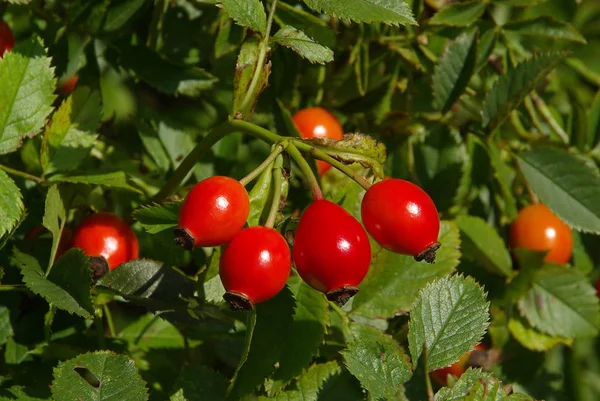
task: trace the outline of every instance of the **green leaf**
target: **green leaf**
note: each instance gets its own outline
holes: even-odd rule
[[[600,138],[600,91],[598,91],[591,106],[588,111],[587,132],[588,146],[593,147],[597,146]]]
[[[20,190],[13,181],[4,171],[0,170],[0,203],[3,207],[0,207],[0,239],[5,239],[4,236],[8,236],[10,233],[16,226],[24,213],[24,207]]]
[[[468,33],[464,33],[461,35],[446,48],[435,68],[432,80],[432,86],[434,101],[434,106],[443,113],[446,113],[463,92],[467,86],[475,69],[475,63],[477,59],[477,48],[478,30]]]
[[[522,152],[518,155],[519,166],[529,185],[540,199],[544,203],[563,221],[579,231],[596,233],[600,233],[600,178],[595,170],[588,166],[583,160],[572,154],[565,151],[548,147],[539,147],[530,151]]]
[[[256,305],[255,312],[250,312],[249,321],[247,325],[246,342],[243,355],[228,389],[228,395],[238,399],[242,396],[251,392],[265,380],[274,370],[274,365],[278,359],[286,338],[289,334],[293,323],[294,299],[290,290],[287,286],[273,298],[263,303]]]
[[[162,172],[167,172],[171,166],[171,162],[169,156],[158,135],[155,129],[145,122],[141,122],[141,121],[136,124],[137,132],[145,148],[156,164]]]
[[[118,355],[110,351],[99,351],[79,355],[72,359],[61,362],[54,369],[54,380],[51,388],[54,399],[59,400],[114,401],[120,400],[137,401],[144,401],[148,400],[147,390],[144,382],[138,374],[134,361],[123,355]]]
[[[170,401],[225,401],[225,395],[227,388],[226,379],[220,374],[205,366],[196,366],[193,365],[184,367],[176,382],[174,389],[176,390],[175,394],[171,397]]]
[[[553,336],[571,337],[582,336],[592,336],[597,335],[600,327],[600,308],[596,294],[596,291],[583,274],[574,269],[568,269],[562,266],[549,265],[539,270],[532,288],[526,296],[520,300],[518,305],[521,313],[533,327]]]
[[[397,399],[397,393],[402,390],[402,385],[410,379],[412,375],[411,365],[405,352],[395,340],[373,327],[365,326],[359,329],[359,333],[354,340],[349,343],[346,349],[341,352],[345,360],[346,367],[361,382],[362,386],[368,390],[374,399]]]
[[[473,0],[471,1],[452,3],[435,14],[428,23],[435,25],[444,25],[462,27],[470,26],[480,18],[485,10],[486,6],[485,2],[478,0]]]
[[[354,297],[352,313],[371,318],[390,318],[402,311],[409,311],[414,300],[419,292],[427,283],[451,273],[459,263],[460,251],[460,241],[458,229],[453,223],[443,221],[440,230],[439,241],[443,244],[437,252],[435,264],[425,266],[423,262],[416,262],[413,257],[393,253],[382,249],[378,251],[374,248],[374,258],[369,272],[361,284],[359,293]]]
[[[52,234],[53,238],[51,256],[56,255],[66,220],[66,211],[64,203],[57,185],[52,185],[48,191],[45,202],[45,211],[42,223]],[[51,257],[49,263],[52,264],[55,257]]]
[[[270,62],[257,66],[259,55],[260,42],[254,37],[249,37],[242,45],[236,63],[234,78],[234,91],[233,108],[234,112],[239,113],[243,116],[250,114],[254,107],[260,94],[266,88],[271,70],[271,66]],[[251,84],[256,68],[260,68],[259,77],[256,86],[251,90]]]
[[[13,334],[13,330],[10,319],[10,310],[4,306],[0,306],[0,346],[4,345]]]
[[[469,368],[463,373],[458,381],[451,388],[445,387],[441,389],[434,397],[434,401],[456,401],[460,400],[471,401],[508,401],[508,396],[501,382],[489,373],[485,373],[478,369]]]
[[[328,0],[304,0],[305,5],[318,12],[322,12],[334,17],[351,20],[355,22],[374,23],[378,22],[393,25],[418,25],[412,14],[410,6],[403,0],[354,0],[350,1]]]
[[[301,8],[282,2],[278,2],[277,9],[274,19],[280,27],[288,25],[302,31],[316,42],[322,45],[330,48],[335,46],[336,40],[335,34],[325,21],[317,16],[310,13]]]
[[[143,206],[135,210],[132,215],[148,233],[153,234],[172,228],[178,225],[178,216],[182,201],[176,201],[174,202],[168,202]]]
[[[144,46],[131,46],[122,50],[120,59],[123,67],[132,70],[136,76],[161,92],[168,94],[189,96],[194,97],[201,95],[203,92],[213,88],[217,82],[217,78],[211,74],[200,68],[194,66],[184,67],[177,65],[163,58],[157,53],[150,49]]]
[[[55,98],[54,92],[56,85],[54,70],[50,65],[51,60],[40,42],[32,39],[27,41],[19,42],[13,51],[7,52],[0,60],[0,119],[0,155],[14,151],[21,146],[23,137],[36,135],[45,123],[46,118],[52,110],[51,105]]]
[[[566,55],[566,53],[552,53],[548,54],[542,54],[522,62],[515,67],[510,69],[498,79],[487,95],[483,107],[483,124],[487,126],[490,131],[503,122],[506,118],[522,101]]]
[[[324,64],[333,61],[333,51],[329,48],[319,44],[313,40],[303,32],[291,26],[285,26],[278,31],[271,39],[272,42],[289,48],[312,63]]]
[[[91,272],[89,258],[80,249],[72,248],[59,258],[52,268],[49,275],[45,276],[37,260],[32,256],[22,253],[14,247],[11,263],[21,269],[24,283],[32,292],[41,296],[58,309],[62,309],[72,314],[76,314],[85,318],[92,318],[94,311],[90,296]]]
[[[125,25],[129,23],[134,16],[145,4],[147,0],[131,0],[124,2],[119,2],[109,8],[106,14],[106,17],[103,28],[104,32],[115,32],[125,27]]]
[[[532,327],[521,317],[517,316],[509,320],[508,327],[512,336],[524,347],[530,350],[540,352],[547,351],[559,344],[572,345],[572,339],[545,334],[540,332]]]
[[[266,31],[266,14],[262,2],[259,0],[248,0],[244,1],[232,0],[219,0],[223,8],[231,17],[236,23],[242,26],[251,28],[254,31],[264,35]]]
[[[450,365],[480,342],[489,324],[489,304],[486,300],[486,295],[481,287],[470,277],[454,276],[449,278],[441,278],[427,285],[420,293],[413,305],[410,316],[408,339],[412,360],[417,361],[423,355],[425,356],[426,370],[430,371]]]
[[[504,242],[496,230],[482,219],[474,216],[460,216],[455,220],[461,232],[462,251],[465,258],[482,262],[482,264],[492,272],[506,276],[511,276],[513,272],[511,256]]]
[[[300,377],[296,385],[297,390],[290,390],[278,393],[275,397],[258,397],[259,401],[275,400],[280,401],[301,401],[321,399],[328,400],[327,396],[323,394],[323,389],[332,382],[341,377],[343,372],[341,367],[337,361],[331,361],[321,364],[314,364],[307,369]],[[343,399],[357,399],[355,398],[347,398],[337,390],[334,397],[340,397]],[[348,391],[348,386],[343,389]]]
[[[309,366],[314,355],[317,351],[323,340],[328,322],[328,302],[322,293],[316,291],[296,276],[287,281],[295,296],[296,304],[291,332],[284,343],[279,361],[279,367],[273,376],[274,383],[269,391],[271,394],[279,390],[286,384]]]
[[[520,7],[527,7],[535,5],[542,3],[544,3],[548,0],[492,0],[492,2],[497,4],[513,6]]]
[[[503,25],[502,29],[522,34],[520,35],[539,37],[553,39],[560,39],[578,43],[586,43],[585,39],[572,25],[558,20],[550,16],[540,16],[535,18],[507,23]]]
[[[116,188],[120,188],[140,193],[142,192],[130,184],[128,182],[126,174],[122,171],[114,171],[116,172],[100,173],[96,173],[87,175],[77,176],[54,175],[47,180],[50,182],[67,182],[79,184],[93,185],[97,185]]]
[[[130,347],[146,351],[152,349],[181,349],[185,348],[185,339],[182,333],[174,326],[169,322],[151,313],[148,313],[139,317],[126,327],[119,331],[118,338],[123,340],[128,343]]]
[[[68,171],[76,168],[84,158],[88,155],[94,144],[97,136],[95,132],[99,127],[102,111],[99,93],[82,86],[76,90],[73,95],[67,98],[53,115],[50,123],[43,137],[41,153],[41,162],[45,175],[57,171]]]
[[[267,167],[261,174],[249,193],[250,206],[250,210],[247,221],[249,226],[254,226],[259,225],[261,217],[266,206],[269,202],[271,197],[271,190],[270,192],[273,174],[273,170],[271,167]]]

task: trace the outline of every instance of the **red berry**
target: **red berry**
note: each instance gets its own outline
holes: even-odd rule
[[[6,22],[0,20],[0,57],[2,57],[6,51],[10,51],[14,47],[15,43],[15,38],[13,34],[11,29]]]
[[[471,357],[474,351],[484,351],[485,353],[486,347],[482,344],[477,344],[474,348],[474,350],[472,350],[463,355],[459,360],[450,366],[432,371],[431,375],[437,382],[443,386],[447,385],[447,379],[448,373],[458,378],[460,378],[462,375],[472,364],[470,363]]]
[[[97,213],[89,216],[82,221],[75,231],[72,246],[76,248],[81,248],[88,256],[92,257],[92,263],[95,269],[100,268],[99,264],[105,263],[111,271],[121,264],[137,258],[139,254],[139,249],[138,240],[135,234],[127,222],[115,214],[109,213]]]
[[[371,248],[368,236],[363,227],[353,216],[340,206],[327,200],[316,200],[303,212],[295,234],[293,252],[296,269],[305,282],[317,290],[327,294],[328,299],[342,305],[351,297],[358,292],[358,286],[368,272],[371,260]]]
[[[329,138],[334,140],[338,140],[342,139],[344,132],[341,125],[335,116],[323,108],[319,107],[313,107],[300,110],[292,116],[292,118],[302,138],[306,139],[319,138]],[[320,176],[324,174],[331,168],[332,165],[317,159],[317,165]]]
[[[291,256],[288,244],[282,235],[275,229],[259,226],[254,226],[239,231],[225,247],[221,256],[219,267],[219,275],[227,292],[224,297],[230,305],[233,310],[251,310],[255,304],[271,299],[283,288],[289,276],[291,269]]]
[[[519,213],[516,219],[512,224],[510,230],[509,240],[511,248],[523,248],[532,250],[549,251],[544,259],[547,261],[563,264],[568,262],[571,257],[573,246],[573,239],[570,227],[559,219],[548,207],[543,204],[533,204],[522,209]]]
[[[176,243],[186,249],[190,250],[194,247],[205,247],[222,245],[231,240],[243,227],[248,217],[250,204],[247,191],[240,182],[232,178],[224,176],[214,176],[197,183],[187,195],[182,205],[179,215],[179,225],[174,231]]]
[[[371,236],[384,248],[397,253],[411,255],[419,261],[424,259],[431,263],[435,260],[435,252],[441,245],[437,242],[440,226],[438,213],[434,203],[427,193],[416,185],[404,180],[391,178],[376,183],[366,192],[361,205],[361,212],[363,223]]]
[[[59,92],[64,95],[68,95],[72,93],[74,90],[79,78],[78,75],[74,74],[76,75],[72,75],[65,77],[60,81],[59,86]]]

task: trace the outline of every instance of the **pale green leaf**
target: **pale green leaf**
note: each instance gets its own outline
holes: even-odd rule
[[[413,305],[410,317],[408,338],[412,361],[418,361],[421,356],[425,356],[426,370],[430,371],[450,365],[480,342],[489,324],[489,304],[486,300],[486,295],[481,287],[470,277],[454,276],[450,278],[441,278],[427,285],[420,293]]]
[[[318,12],[323,12],[334,17],[351,20],[356,22],[373,23],[379,22],[394,25],[416,25],[410,6],[403,0],[354,0],[350,1],[328,0],[304,0],[305,5]]]
[[[52,110],[52,103],[55,98],[54,92],[56,85],[54,70],[50,65],[50,59],[42,45],[39,41],[32,39],[17,44],[14,50],[6,53],[0,60],[0,123],[0,155],[15,151],[21,144],[24,136],[35,136],[45,123],[46,118]]]
[[[333,61],[333,51],[329,48],[317,43],[303,32],[291,26],[285,26],[278,31],[272,38],[273,42],[291,49],[312,63],[324,64]]]
[[[473,0],[471,1],[450,3],[448,6],[437,12],[429,22],[434,25],[443,25],[463,27],[469,26],[476,22],[483,14],[487,5],[479,0]]]
[[[540,16],[533,19],[510,22],[502,26],[503,29],[518,33],[522,35],[554,39],[558,39],[565,40],[576,43],[586,43],[585,38],[572,25],[558,20],[550,16]]]
[[[251,28],[254,31],[264,35],[266,30],[266,14],[262,2],[259,0],[247,0],[243,1],[233,0],[219,0],[223,8],[231,17],[239,25]]]
[[[533,351],[542,352],[547,351],[559,344],[565,344],[570,346],[572,343],[572,339],[557,336],[553,336],[540,332],[532,327],[521,317],[517,316],[509,320],[508,327],[512,336],[524,347]]]
[[[4,236],[8,236],[10,233],[16,226],[24,212],[24,207],[20,190],[13,181],[4,171],[0,170],[0,203],[3,207],[0,207],[0,239],[5,239]]]

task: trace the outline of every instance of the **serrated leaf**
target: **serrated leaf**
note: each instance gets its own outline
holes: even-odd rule
[[[224,401],[227,388],[226,380],[222,375],[203,365],[197,366],[192,365],[184,367],[175,384],[175,394],[169,399],[172,401],[203,401],[207,400],[214,401]]]
[[[352,313],[371,318],[390,318],[402,311],[409,311],[414,300],[418,293],[427,283],[452,272],[459,263],[460,251],[460,240],[457,226],[451,222],[442,221],[440,232],[438,240],[443,244],[437,252],[435,264],[427,265],[415,261],[413,257],[393,253],[382,249],[378,251],[374,250],[374,258],[369,272],[361,284],[359,293],[354,297]]]
[[[308,12],[302,8],[293,6],[283,2],[278,2],[277,7],[277,11],[274,18],[278,25],[282,27],[288,25],[292,26],[304,32],[316,42],[324,46],[331,48],[335,46],[336,39],[334,31],[330,29],[327,23],[319,17]]]
[[[161,92],[168,94],[179,95],[183,95],[193,97],[199,96],[205,91],[213,88],[217,82],[217,78],[203,69],[195,66],[186,67],[182,67],[162,58],[159,54],[144,46],[132,46],[123,49],[121,55],[121,63],[123,68],[130,69],[134,72],[136,76]]]
[[[369,334],[358,336],[349,343],[346,349],[341,352],[344,357],[346,366],[353,375],[358,378],[364,388],[368,390],[374,399],[396,399],[398,392],[402,390],[401,386],[411,378],[412,370],[406,354],[397,342],[391,337],[372,327],[364,327],[359,329]]]
[[[516,32],[522,35],[531,36],[554,39],[560,39],[578,43],[586,43],[585,39],[572,25],[558,20],[550,16],[540,16],[535,18],[525,20],[505,23],[502,27],[505,30]]]
[[[153,234],[175,227],[178,223],[178,216],[182,201],[176,201],[174,202],[168,202],[143,206],[135,210],[132,215],[148,233]]]
[[[155,129],[145,122],[140,121],[136,124],[137,132],[145,148],[156,164],[163,173],[168,171],[171,165],[171,162],[169,156],[158,135]]]
[[[570,346],[572,343],[572,339],[544,334],[530,326],[522,317],[517,316],[516,318],[511,318],[508,323],[508,328],[513,337],[524,347],[533,351],[542,352],[547,351],[559,344],[564,344]]]
[[[223,8],[238,25],[251,28],[254,31],[264,35],[266,30],[266,14],[262,2],[259,0],[248,0],[244,1],[232,0],[219,0]]]
[[[0,346],[4,345],[7,341],[13,334],[13,330],[10,319],[10,310],[4,306],[0,306]]]
[[[117,172],[97,173],[86,175],[76,176],[54,175],[47,180],[50,182],[67,182],[79,184],[93,185],[97,185],[116,188],[120,188],[140,193],[142,192],[130,184],[127,179],[127,175],[122,171],[115,171]]]
[[[448,46],[436,65],[432,79],[432,85],[434,101],[434,106],[443,113],[446,113],[463,92],[467,86],[474,71],[477,58],[478,30],[468,33],[464,33],[460,36]]]
[[[289,48],[312,63],[324,64],[333,61],[333,51],[329,48],[317,43],[303,32],[291,26],[285,26],[279,30],[276,34],[272,36],[272,42]]]
[[[7,52],[0,60],[0,105],[0,155],[14,151],[21,145],[23,137],[36,135],[44,124],[47,117],[52,110],[51,105],[55,98],[54,92],[56,85],[53,69],[50,64],[51,59],[47,55],[46,51],[38,40],[31,39],[17,44],[13,51]]]
[[[11,178],[2,170],[0,170],[0,203],[3,207],[0,207],[0,239],[4,240],[4,236],[9,234],[16,226],[24,212],[24,207],[22,199],[22,195],[19,189]]]
[[[82,354],[72,359],[60,362],[54,370],[54,380],[51,388],[54,399],[61,400],[118,401],[116,400],[141,401],[149,400],[145,383],[141,378],[135,366],[135,362],[124,355],[118,355],[110,351],[97,351],[97,352]]]
[[[529,185],[540,199],[544,203],[562,220],[577,230],[587,232],[600,233],[600,178],[595,170],[591,168],[581,159],[565,151],[547,147],[539,147],[530,151],[522,152],[518,155],[519,166]]]
[[[515,67],[510,69],[498,79],[487,95],[484,102],[482,115],[483,123],[491,131],[505,120],[512,110],[514,110],[522,101],[567,54],[566,53],[554,53],[539,55],[520,63]]]
[[[460,216],[455,220],[461,232],[461,238],[463,255],[467,258],[481,262],[487,269],[495,273],[507,276],[512,276],[512,262],[510,254],[504,242],[496,230],[482,219],[474,216]]]
[[[481,341],[489,323],[489,304],[486,300],[486,295],[481,287],[470,277],[454,276],[450,278],[441,278],[427,285],[420,293],[413,305],[410,316],[408,340],[412,360],[416,361],[425,354],[426,371],[430,371],[451,365]]]
[[[71,249],[59,258],[52,268],[48,277],[45,276],[37,260],[32,256],[25,254],[14,248],[11,263],[20,269],[25,284],[32,292],[41,296],[56,307],[86,318],[91,318],[94,312],[90,296],[91,272],[89,258],[80,249]]]
[[[571,337],[582,336],[592,336],[597,335],[600,327],[600,308],[595,290],[583,274],[574,269],[568,269],[562,266],[549,265],[539,270],[532,288],[526,296],[520,300],[518,305],[521,313],[533,327],[553,336]]]
[[[308,367],[323,340],[328,322],[328,302],[322,293],[316,291],[297,277],[293,277],[288,280],[288,284],[295,295],[296,304],[294,312],[293,322],[290,335],[286,339],[283,345],[279,362],[279,367],[273,377],[274,382],[269,392],[273,394]]]
[[[289,334],[293,323],[294,299],[290,290],[287,286],[273,298],[268,301],[256,305],[255,312],[251,312],[250,322],[247,326],[246,341],[244,353],[228,389],[228,395],[237,398],[251,392],[269,376],[274,369],[274,365],[278,359],[286,338]]]
[[[57,185],[52,185],[48,191],[45,202],[45,210],[42,223],[52,234],[53,238],[50,265],[54,260],[54,255],[56,255],[66,220],[66,211],[64,203]]]
[[[351,20],[355,22],[374,23],[378,22],[393,25],[418,25],[412,14],[410,6],[403,0],[354,0],[350,1],[328,0],[304,0],[305,5],[318,12],[322,12],[334,17]]]
[[[297,390],[290,390],[279,393],[272,397],[258,397],[259,401],[275,400],[278,401],[301,401],[317,399],[327,399],[321,392],[324,386],[333,381],[343,373],[342,368],[337,361],[331,361],[321,364],[314,364],[301,375],[296,385]],[[352,398],[345,398],[344,395],[337,392],[336,395],[345,399],[354,399]]]
[[[304,143],[308,143],[317,148],[327,147],[327,153],[334,158],[346,164],[357,163],[361,164],[364,168],[372,168],[378,176],[383,177],[383,171],[382,167],[387,157],[387,151],[384,144],[378,141],[369,135],[359,134],[345,134],[341,140],[333,140],[325,137],[321,138],[307,139],[303,140]]]
[[[41,162],[45,175],[57,171],[65,171],[74,169],[89,153],[94,144],[96,137],[95,132],[99,126],[102,112],[99,93],[82,86],[76,90],[73,95],[67,98],[53,115],[50,123],[43,136],[41,152]]]
[[[533,285],[537,272],[541,269],[545,262],[544,259],[547,252],[533,251],[520,248],[512,249],[512,251],[516,259],[516,263],[519,267],[518,272],[504,288],[504,301],[510,304],[517,302],[529,292]]]
[[[236,63],[234,78],[234,89],[233,112],[240,113],[244,116],[250,114],[253,110],[259,96],[268,84],[268,80],[271,70],[271,63],[268,62],[258,67],[260,43],[256,37],[249,37],[242,45]],[[252,92],[250,90],[251,84],[256,68],[260,68],[259,77],[257,83]]]
[[[486,3],[479,0],[473,0],[471,1],[452,3],[435,14],[428,23],[435,25],[444,25],[462,27],[470,26],[478,20],[483,14],[486,7]]]
[[[508,395],[504,389],[501,382],[489,373],[483,372],[479,369],[468,368],[462,375],[452,388],[445,387],[441,389],[435,394],[434,401],[457,401],[461,400],[468,401],[508,401]]]

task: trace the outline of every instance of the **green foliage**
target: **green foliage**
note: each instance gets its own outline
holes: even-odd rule
[[[7,233],[15,227],[20,217],[23,213],[24,209],[21,192],[14,182],[4,171],[0,171],[0,197],[1,201],[4,206],[0,210],[0,238],[4,237]]]

